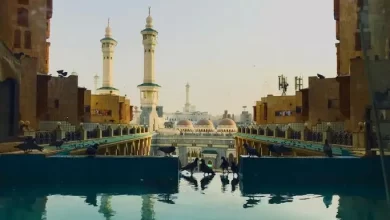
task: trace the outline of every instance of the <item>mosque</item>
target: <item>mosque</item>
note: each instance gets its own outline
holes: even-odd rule
[[[210,167],[219,168],[222,156],[227,158],[231,162],[237,160],[236,150],[235,152],[233,134],[237,132],[237,128],[236,124],[232,119],[224,118],[218,124],[216,128],[211,121],[212,120],[204,119],[199,120],[195,125],[189,120],[181,120],[176,124],[176,128],[165,128],[157,130],[156,134],[153,136],[150,155],[163,155],[163,153],[158,150],[159,147],[170,146],[176,146],[176,153],[181,161],[182,165],[192,162],[196,158],[203,158]]]
[[[173,127],[174,127],[182,120],[187,120],[193,122],[191,123],[196,123],[201,120],[210,120],[211,116],[208,112],[204,112],[196,111],[196,107],[195,105],[191,105],[189,100],[190,96],[190,86],[188,82],[185,87],[186,87],[186,101],[182,112],[178,111],[177,111],[173,113],[164,113],[164,116],[165,124],[169,124]]]

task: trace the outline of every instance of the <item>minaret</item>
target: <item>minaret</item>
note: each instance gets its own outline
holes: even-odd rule
[[[189,100],[189,98],[190,86],[188,82],[186,85],[186,101],[185,105],[184,112],[190,112],[190,108],[191,106]]]
[[[96,74],[94,77],[94,93],[97,93],[97,91],[99,87],[98,86],[99,76]]]
[[[155,61],[155,47],[157,43],[157,39],[158,32],[153,29],[153,20],[150,14],[150,6],[149,8],[149,14],[146,20],[145,30],[144,28],[141,32],[143,37],[144,55],[144,79],[142,84],[138,85],[140,92],[141,109],[142,111],[140,117],[140,124],[143,125],[149,126],[151,131],[157,130],[159,126],[159,118],[156,109],[159,100],[158,94],[160,86],[155,83]]]
[[[108,18],[108,24],[105,30],[105,37],[102,39],[100,41],[102,45],[103,61],[103,74],[102,87],[98,89],[98,93],[101,94],[114,94],[118,95],[119,94],[119,90],[114,87],[113,84],[113,69],[114,51],[117,44],[116,40],[112,38],[112,34],[110,25],[110,21]]]

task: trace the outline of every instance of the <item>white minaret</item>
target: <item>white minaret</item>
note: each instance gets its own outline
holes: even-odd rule
[[[98,87],[99,76],[96,74],[94,77],[94,89],[95,91],[93,92],[97,93]]]
[[[190,86],[188,82],[185,87],[186,87],[186,101],[184,109],[184,112],[190,112],[191,108],[190,110],[191,106],[189,100],[189,98]]]
[[[159,100],[158,94],[160,86],[155,83],[155,48],[157,43],[157,39],[158,32],[153,29],[153,20],[150,14],[150,6],[149,9],[149,14],[146,20],[145,30],[144,28],[141,32],[143,37],[144,55],[144,79],[142,84],[138,85],[138,87],[140,90],[141,110],[142,110],[140,117],[140,124],[148,126],[153,131],[159,129],[160,120],[157,113],[156,108]]]
[[[108,24],[105,30],[105,37],[102,39],[100,41],[102,45],[103,63],[103,74],[102,87],[98,89],[98,93],[101,94],[114,94],[119,95],[119,90],[114,87],[113,84],[113,69],[114,51],[117,44],[116,40],[112,38],[112,34],[110,25],[110,21],[108,18]]]

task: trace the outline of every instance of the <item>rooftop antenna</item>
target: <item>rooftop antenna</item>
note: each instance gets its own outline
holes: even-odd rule
[[[286,94],[287,89],[289,85],[287,82],[287,77],[286,77],[282,75],[280,75],[279,77],[278,75],[279,81],[279,85],[278,83],[279,89],[279,91],[282,91],[282,96],[285,96]]]
[[[296,75],[295,80],[295,89],[296,91],[300,91],[303,87],[303,80],[302,76],[297,77]]]

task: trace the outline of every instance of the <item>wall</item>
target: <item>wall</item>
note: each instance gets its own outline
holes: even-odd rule
[[[0,0],[1,9],[0,10],[1,15],[0,28],[0,41],[4,41],[8,48],[9,48],[15,53],[23,52],[25,54],[38,59],[37,72],[48,74],[49,69],[49,48],[50,43],[46,42],[50,34],[48,34],[49,30],[49,24],[52,13],[52,0],[30,0],[28,5],[18,4],[18,0]],[[27,25],[18,25],[18,8],[28,9],[28,20]],[[15,31],[21,31],[20,40],[20,46],[16,46],[15,41]],[[31,48],[25,45],[27,35],[27,31],[31,33]]]
[[[242,176],[243,183],[252,183],[256,182],[259,185],[264,184],[281,185],[279,186],[287,185],[292,187],[297,186],[316,184],[315,185],[321,184],[325,186],[349,184],[354,185],[370,185],[383,187],[383,181],[382,172],[380,168],[381,164],[379,157],[364,158],[344,157],[329,158],[325,157],[277,157],[249,158],[246,156],[241,156],[240,161],[240,173]],[[385,162],[388,175],[390,174],[390,157],[386,157]],[[259,167],[272,167],[272,169],[259,169]],[[283,171],[283,176],[278,172],[274,171]],[[263,178],[265,176],[268,178]]]
[[[38,74],[37,77],[36,90],[37,88],[37,103],[36,107],[37,121],[39,122],[40,120],[44,121],[49,119],[50,118],[48,108],[48,100],[49,92],[48,83],[52,76],[48,75]]]
[[[296,95],[290,96],[276,96],[268,95],[267,97],[263,97],[261,101],[256,101],[256,124],[285,124],[289,123],[300,122],[305,119],[305,118],[299,109],[297,113],[297,107],[302,107],[303,102],[302,97],[303,99],[302,92],[298,91]],[[276,113],[282,111],[287,112],[287,111],[291,113],[291,115],[280,116],[276,116]]]
[[[350,128],[357,128],[359,122],[364,122],[365,109],[371,105],[371,100],[369,91],[368,86],[367,77],[364,72],[364,60],[359,58],[351,60],[351,81],[350,94],[359,94],[357,95],[351,95],[351,109]],[[370,71],[372,78],[372,84],[375,85],[372,89],[379,92],[384,92],[388,88],[390,88],[390,60],[383,60],[381,61],[370,61],[369,65]]]
[[[336,78],[332,78],[320,79],[317,77],[309,77],[309,107],[310,105],[309,114],[309,120],[311,125],[315,125],[320,122],[328,122],[343,121],[347,119],[346,117],[341,114],[340,108],[339,83]]]
[[[78,88],[78,123],[85,122],[90,122],[91,116],[90,106],[91,100],[91,91],[86,89],[87,88]]]
[[[23,57],[21,60],[22,75],[21,76],[20,99],[20,120],[25,121],[30,121],[30,127],[37,130],[37,114],[36,110],[37,100],[37,74],[36,70],[38,65],[38,60],[35,58]]]
[[[336,27],[338,34],[335,38],[339,40],[339,52],[337,57],[339,65],[338,75],[348,75],[350,66],[350,59],[355,57],[361,53],[355,50],[355,35],[357,27],[357,5],[356,1],[350,2],[352,1],[338,0],[334,1],[336,11],[338,8],[339,20],[336,19]]]
[[[0,155],[0,179],[5,180],[0,183],[6,185],[27,185],[36,183],[45,184],[88,184],[92,183],[107,184],[123,184],[127,183],[142,184],[169,184],[177,187],[179,180],[179,161],[177,157],[121,157],[99,156],[92,158],[85,156],[74,156],[66,157],[60,156],[46,157],[42,154],[28,155],[11,155]],[[158,172],[155,172],[156,167],[165,167]],[[131,175],[126,175],[126,173],[131,173]]]
[[[51,77],[48,83],[48,99],[47,103],[48,113],[48,120],[55,121],[63,121],[67,118],[70,123],[74,125],[78,124],[78,76],[72,75],[68,77]],[[58,99],[58,106],[55,105]]]
[[[107,123],[111,121],[109,120],[114,120],[113,124],[114,123],[119,123],[126,124],[130,123],[131,117],[130,104],[130,100],[125,97],[127,96],[120,96],[107,94],[101,95],[97,95],[93,94],[95,95],[91,95],[91,122],[96,123]],[[105,115],[102,112],[97,115],[96,110],[112,111],[110,115]]]

